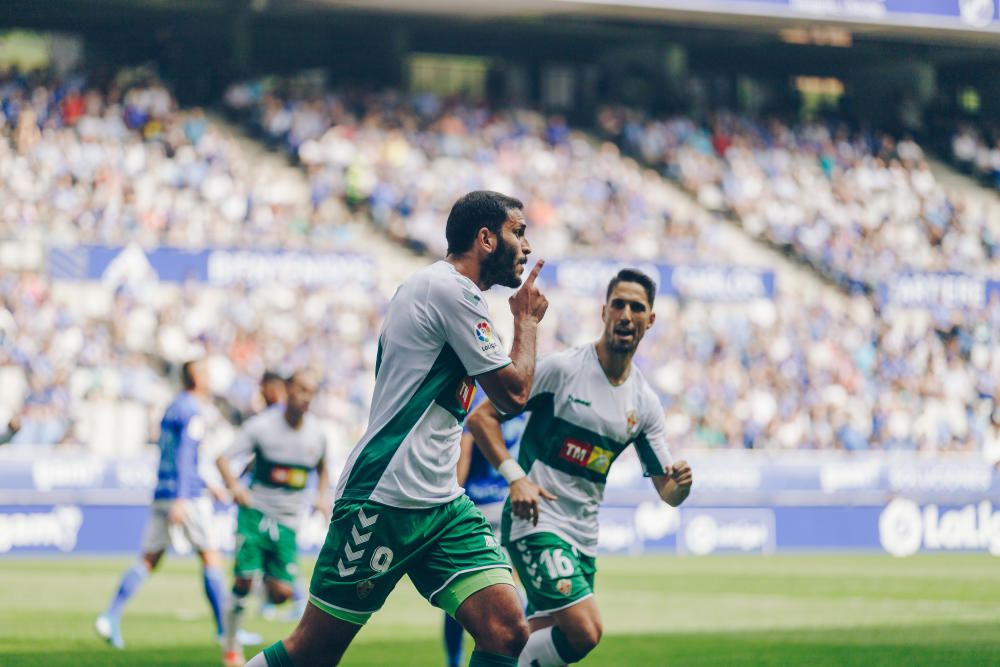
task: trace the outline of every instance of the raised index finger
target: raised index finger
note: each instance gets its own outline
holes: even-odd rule
[[[524,286],[531,286],[535,281],[540,271],[544,264],[545,260],[543,259],[539,259],[534,266],[530,272],[528,276],[524,282]]]

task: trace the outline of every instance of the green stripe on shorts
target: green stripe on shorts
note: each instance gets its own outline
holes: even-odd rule
[[[453,617],[463,602],[476,592],[497,584],[505,584],[516,587],[509,569],[499,568],[491,568],[470,573],[460,576],[437,594],[431,602]]]

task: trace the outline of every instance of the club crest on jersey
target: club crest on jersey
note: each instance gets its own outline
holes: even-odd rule
[[[490,324],[485,320],[481,319],[476,323],[474,331],[477,339],[481,345],[481,351],[486,352],[497,349],[497,344],[494,339]]]
[[[366,579],[357,583],[356,588],[357,595],[359,599],[366,599],[373,589],[374,589],[375,585],[370,579]]]
[[[564,596],[568,596],[572,591],[572,581],[569,579],[559,579],[556,585],[556,588],[560,594]]]
[[[630,435],[637,427],[638,425],[638,416],[636,410],[630,408],[627,412],[626,416],[627,426],[627,430]]]
[[[607,473],[613,457],[613,452],[603,448],[571,438],[565,438],[558,455],[563,459],[575,465],[603,474]]]

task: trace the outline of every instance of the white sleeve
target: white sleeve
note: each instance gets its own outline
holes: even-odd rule
[[[561,386],[565,367],[564,354],[554,353],[545,356],[537,361],[534,376],[532,388],[529,400],[539,395],[551,393],[555,394]]]
[[[656,476],[665,474],[673,463],[673,459],[667,443],[665,420],[662,407],[658,398],[651,390],[647,389],[644,396],[644,402],[641,418],[642,428],[635,442],[635,447],[645,475],[650,476]]]
[[[248,458],[254,453],[255,441],[255,426],[257,423],[257,418],[253,417],[242,425],[237,431],[232,442],[224,451],[223,455],[232,462],[235,461],[243,461]]]
[[[468,375],[477,376],[510,365],[511,360],[500,341],[492,322],[484,300],[477,289],[469,282],[466,288],[459,277],[433,281],[428,292],[427,305],[438,330],[460,359]]]

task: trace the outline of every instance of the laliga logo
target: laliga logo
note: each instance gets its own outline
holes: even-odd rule
[[[892,555],[902,557],[913,555],[923,547],[929,550],[964,550],[985,549],[994,555],[1000,555],[1000,512],[994,512],[990,501],[983,501],[976,505],[970,504],[958,509],[940,512],[938,505],[927,505],[922,510],[918,504],[910,500],[898,498],[891,501],[881,513],[879,521],[880,542],[885,550]]]
[[[960,14],[963,21],[972,26],[982,28],[987,26],[992,22],[995,13],[994,0],[960,0],[959,3]]]
[[[478,340],[483,343],[489,343],[492,339],[491,330],[489,324],[484,320],[480,320],[475,327],[475,333]]]

